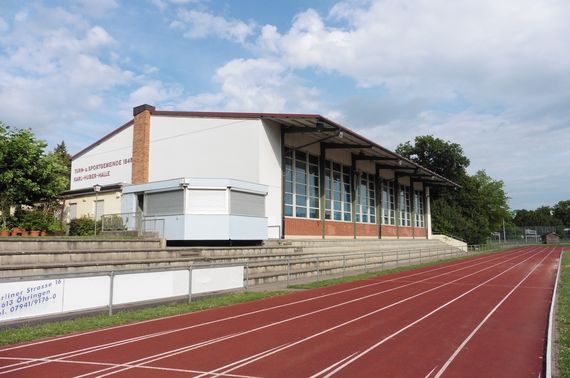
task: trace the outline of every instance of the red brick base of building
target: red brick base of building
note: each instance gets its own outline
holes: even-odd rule
[[[379,238],[379,227],[381,227],[381,232],[382,238],[394,238],[398,237],[407,238],[425,238],[427,234],[425,228],[399,227],[388,225],[365,224],[356,223],[356,234],[357,238]],[[284,225],[284,233],[285,237],[297,237],[318,238],[322,237],[322,221],[314,219],[292,218],[285,218]],[[347,238],[354,237],[354,225],[350,222],[325,221],[325,237],[342,237]]]

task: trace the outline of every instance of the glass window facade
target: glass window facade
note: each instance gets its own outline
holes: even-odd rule
[[[411,191],[409,186],[400,185],[399,188],[399,226],[411,226]]]
[[[284,204],[285,216],[292,216],[302,218],[307,218],[318,219],[320,215],[319,212],[319,172],[318,157],[299,151],[285,148],[285,193]]]
[[[415,212],[415,226],[421,228],[425,227],[424,214],[424,200],[423,191],[420,191],[416,190],[415,193],[415,202],[414,206]]]
[[[389,225],[395,225],[395,204],[394,187],[394,183],[390,181],[382,181],[382,211],[383,215],[382,220],[382,224]]]
[[[350,222],[352,219],[352,204],[350,167],[326,160],[325,171],[325,220],[346,221]]]
[[[375,175],[363,173],[359,175],[358,185],[356,192],[357,197],[356,206],[356,222],[365,223],[376,223],[376,204],[375,181]]]

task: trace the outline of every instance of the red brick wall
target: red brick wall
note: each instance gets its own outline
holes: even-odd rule
[[[415,228],[414,233],[415,231],[415,237],[418,238],[425,238],[427,234],[425,228]]]
[[[149,154],[150,132],[150,120],[151,114],[149,110],[146,110],[134,116],[133,134],[132,177],[132,183],[135,184],[144,183],[148,182],[149,174]]]
[[[361,224],[357,223],[356,227],[357,231],[357,236],[378,237],[378,225],[374,224]]]
[[[353,224],[350,222],[344,222],[326,221],[326,236],[348,236],[353,237],[354,233]]]
[[[402,237],[413,237],[413,228],[411,227],[399,227],[399,236]]]
[[[396,226],[388,225],[383,225],[381,226],[382,232],[382,237],[396,237],[397,235],[397,230]]]
[[[285,236],[322,236],[322,224],[320,220],[307,219],[297,218],[285,218],[284,222],[284,226]]]

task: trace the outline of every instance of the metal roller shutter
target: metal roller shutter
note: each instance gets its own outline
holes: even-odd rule
[[[170,215],[182,214],[184,202],[183,196],[184,194],[183,190],[174,190],[176,191],[171,191],[152,193],[147,193],[145,201],[145,216]]]
[[[237,191],[230,191],[230,207],[232,215],[243,215],[250,216],[265,217],[265,196],[260,194],[248,193]]]

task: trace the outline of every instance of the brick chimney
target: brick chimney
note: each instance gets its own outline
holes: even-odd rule
[[[132,183],[135,184],[146,183],[149,179],[149,156],[150,134],[150,115],[155,111],[155,107],[145,104],[133,108],[134,123],[133,126],[133,140],[132,173]]]

